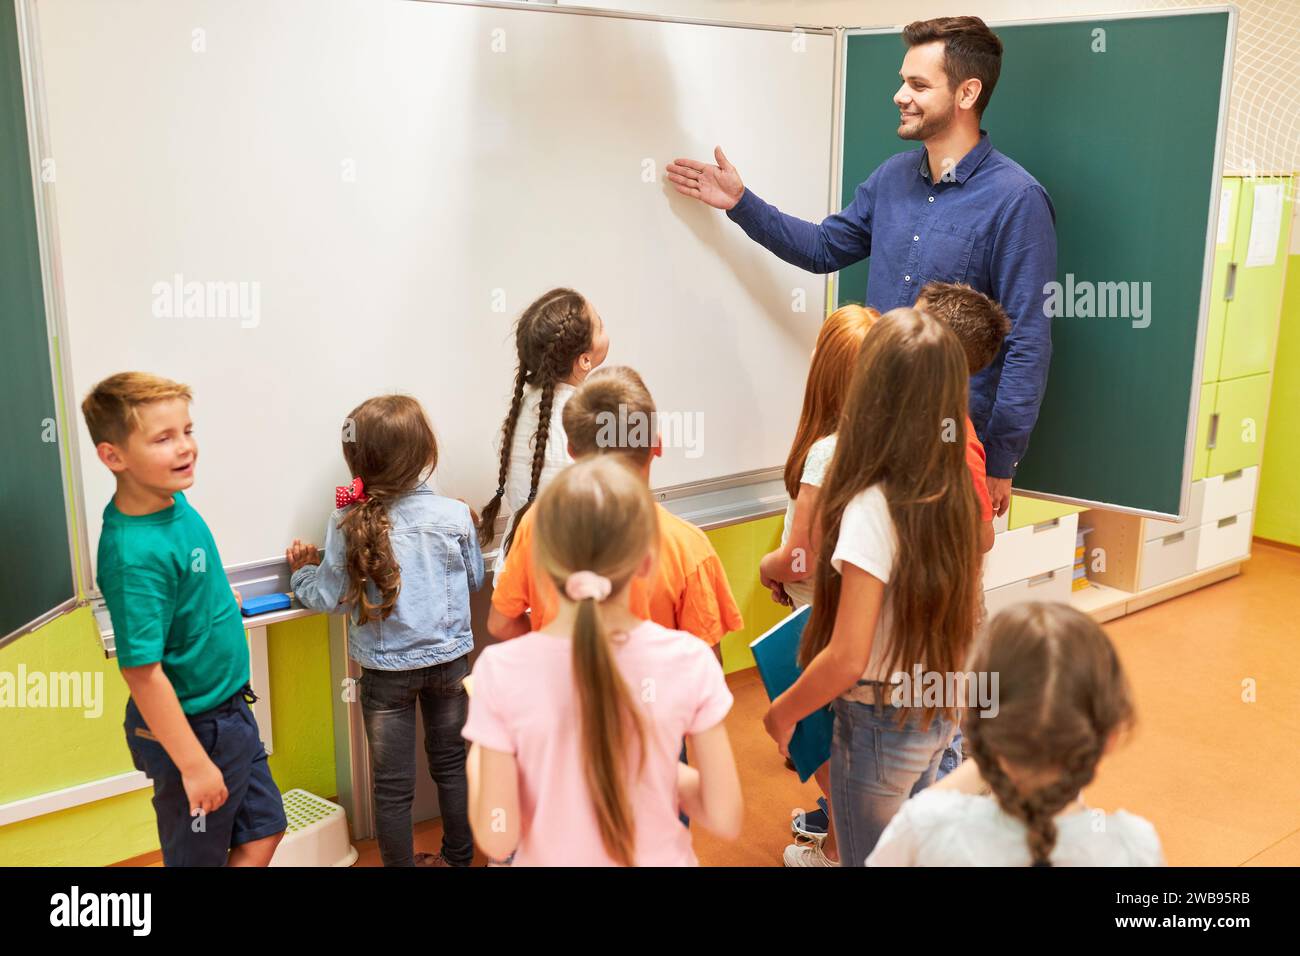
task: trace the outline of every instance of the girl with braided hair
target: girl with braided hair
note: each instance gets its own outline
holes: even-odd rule
[[[555,288],[543,294],[525,309],[515,327],[517,366],[510,407],[500,432],[499,465],[496,492],[483,509],[478,524],[479,545],[486,548],[495,535],[495,523],[504,503],[509,520],[493,571],[501,571],[516,525],[546,483],[573,460],[568,456],[561,415],[565,405],[576,389],[606,358],[610,342],[601,318],[582,295],[569,288]]]
[[[1124,811],[1108,814],[1086,808],[1080,791],[1094,779],[1099,761],[1134,724],[1128,684],[1112,644],[1094,620],[1063,603],[1026,603],[1006,609],[993,620],[987,637],[977,645],[969,669],[976,674],[998,674],[996,701],[987,711],[967,710],[963,728],[972,761],[907,802],[889,824],[867,862],[872,866],[1052,866],[1164,866],[1160,841],[1150,822]]]

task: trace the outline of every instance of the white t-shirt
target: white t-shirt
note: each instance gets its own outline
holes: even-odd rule
[[[837,435],[833,434],[817,440],[809,449],[799,483],[819,487],[823,484],[834,453]],[[811,576],[803,581],[785,584],[784,589],[797,606],[812,603],[815,579]],[[788,541],[794,519],[796,501],[792,499],[788,502],[780,545],[784,547]],[[809,568],[815,568],[815,563],[809,557]]]
[[[878,483],[862,491],[849,502],[843,513],[837,544],[830,562],[835,571],[842,574],[842,563],[848,562],[885,583],[884,601],[878,618],[869,663],[860,679],[889,682],[890,674],[887,668],[890,636],[892,629],[892,594],[888,584],[897,555],[897,537],[882,485]]]
[[[1028,866],[1032,863],[1024,822],[1004,812],[993,796],[930,788],[907,800],[883,832],[875,848],[866,861],[867,866]],[[1122,810],[1112,814],[1086,809],[1056,818],[1057,840],[1049,859],[1053,866],[1155,867],[1165,865],[1161,844],[1153,825],[1143,818]]]
[[[512,440],[502,511],[509,516],[506,529],[507,535],[513,523],[514,514],[526,504],[529,495],[533,461],[534,439],[538,424],[542,392],[539,386],[526,386]],[[568,454],[567,440],[562,421],[563,408],[576,391],[574,386],[561,382],[555,386],[551,410],[550,426],[537,493],[558,473],[574,461]],[[499,572],[504,564],[504,556],[498,552],[493,568],[494,572]],[[494,445],[496,453],[500,455],[500,431]]]

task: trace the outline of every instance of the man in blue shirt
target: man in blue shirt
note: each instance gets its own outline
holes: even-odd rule
[[[817,224],[781,212],[748,190],[719,147],[715,152],[716,165],[681,158],[667,167],[668,177],[678,191],[721,209],[751,237],[784,260],[816,273],[832,273],[870,256],[867,304],[883,312],[913,304],[922,286],[929,281],[963,282],[997,300],[1012,319],[1012,330],[995,362],[970,380],[970,415],[986,451],[989,492],[996,514],[1007,511],[1015,471],[1028,446],[1045,389],[1051,353],[1050,319],[1045,310],[1046,286],[1056,278],[1056,244],[1053,207],[1045,190],[1027,171],[995,149],[979,123],[1000,71],[1002,44],[978,17],[953,17],[910,23],[902,32],[907,49],[900,74],[903,82],[893,99],[900,111],[899,138],[923,142],[923,149],[892,155],[858,186],[850,206]]]

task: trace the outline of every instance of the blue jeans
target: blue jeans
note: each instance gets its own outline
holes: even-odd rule
[[[425,746],[430,774],[436,784],[443,829],[442,856],[452,866],[469,866],[473,857],[473,840],[468,819],[467,749],[461,731],[467,715],[468,699],[462,683],[470,671],[467,655],[445,663],[411,670],[387,671],[363,668],[360,696],[371,757],[376,831],[381,856],[384,866],[414,866],[412,810],[415,788],[415,707],[418,700],[425,731]]]
[[[840,698],[833,703],[834,719],[830,775],[836,834],[843,866],[863,866],[889,821],[908,798],[932,784],[942,755],[953,733],[955,723],[936,713],[928,729],[920,729],[927,711],[913,707],[901,727],[897,724],[898,708],[887,704],[880,708]]]

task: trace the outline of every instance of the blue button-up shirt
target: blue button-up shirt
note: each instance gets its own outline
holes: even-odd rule
[[[881,164],[857,190],[850,206],[816,224],[787,215],[746,189],[739,203],[727,213],[749,236],[786,261],[818,274],[837,271],[870,256],[867,304],[882,312],[913,304],[921,286],[930,281],[965,282],[999,302],[1012,320],[1012,329],[994,363],[970,379],[970,416],[986,449],[988,475],[1011,478],[1027,448],[1045,390],[1051,354],[1050,319],[1045,309],[1047,284],[1056,279],[1056,243],[1053,206],[1045,190],[1026,170],[994,148],[983,130],[977,145],[933,183],[925,148],[896,154]]]

